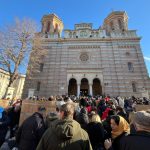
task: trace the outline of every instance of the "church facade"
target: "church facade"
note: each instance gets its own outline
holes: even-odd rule
[[[148,92],[150,87],[149,77],[148,74],[141,49],[140,42],[141,38],[136,34],[136,30],[128,30],[128,17],[125,11],[114,11],[107,16],[104,21],[102,26],[97,29],[93,29],[91,23],[85,23],[75,24],[74,29],[65,29],[63,38],[61,35],[64,26],[62,21],[56,14],[51,14],[43,16],[42,21],[42,30],[38,35],[43,41],[44,45],[48,51],[47,55],[44,57],[43,62],[40,64],[39,73],[34,74],[32,80],[26,77],[24,89],[23,97],[29,97],[34,95],[41,97],[48,97],[51,95],[62,95],[66,94],[71,95],[93,95],[99,95],[122,96],[142,96],[142,92]]]

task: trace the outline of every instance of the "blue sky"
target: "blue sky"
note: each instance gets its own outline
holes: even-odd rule
[[[0,3],[0,27],[6,26],[5,25],[13,22],[15,17],[17,17],[21,19],[24,18],[29,18],[34,19],[40,26],[40,23],[42,16],[46,14],[53,13],[57,14],[63,21],[65,30],[66,29],[72,29],[74,28],[74,24],[83,22],[92,23],[94,28],[98,28],[99,26],[103,24],[104,18],[113,10],[122,10],[126,11],[129,17],[129,29],[136,29],[139,36],[142,37],[141,44],[143,54],[145,58],[145,63],[146,63],[149,74],[150,74],[150,42],[149,38],[150,32],[150,16],[149,18],[150,10],[150,0],[1,0]]]

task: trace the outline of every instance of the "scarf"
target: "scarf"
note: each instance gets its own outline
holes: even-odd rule
[[[112,138],[114,139],[120,135],[125,132],[128,133],[130,133],[130,127],[128,123],[123,117],[119,116],[120,119],[118,127],[116,130],[111,132],[112,134]]]

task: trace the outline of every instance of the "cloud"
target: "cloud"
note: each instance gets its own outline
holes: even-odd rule
[[[150,61],[150,57],[144,57],[145,60]]]

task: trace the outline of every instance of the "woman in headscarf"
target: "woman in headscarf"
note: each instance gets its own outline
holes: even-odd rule
[[[109,143],[111,143],[110,140],[106,140],[105,143],[105,148],[108,150],[114,149],[115,150],[119,150],[120,148],[120,144],[122,139],[130,133],[130,127],[128,123],[123,117],[119,116],[112,116],[111,119],[111,126],[112,130],[111,133],[112,141],[112,145]]]

